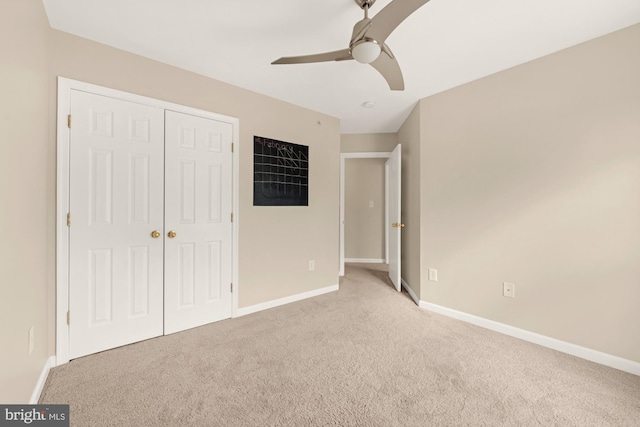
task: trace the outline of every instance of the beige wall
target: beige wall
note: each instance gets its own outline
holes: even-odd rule
[[[372,259],[383,260],[385,256],[385,230],[384,226],[385,216],[385,163],[387,159],[373,158],[354,158],[345,160],[345,259]]]
[[[423,152],[421,138],[421,108],[419,102],[414,108],[407,119],[398,132],[398,141],[402,146],[401,197],[401,220],[406,226],[402,229],[401,252],[401,277],[419,299],[421,297],[421,279],[422,275],[421,250],[422,241],[421,236],[422,231],[421,204],[421,156]]]
[[[1,272],[0,297],[0,403],[27,403],[48,356],[47,340],[48,332],[47,273],[49,243],[47,212],[47,171],[51,166],[48,161],[47,118],[48,93],[47,88],[47,66],[48,24],[41,2],[36,0],[4,0],[0,17],[0,79],[3,85],[0,100],[0,226],[2,236],[0,247]],[[28,355],[28,329],[33,326],[35,333],[34,352]]]
[[[423,232],[421,259],[424,267],[438,268],[439,283],[432,283],[423,274],[420,299],[638,362],[640,362],[640,76],[640,24],[423,100],[420,106],[422,141],[421,188]],[[503,281],[516,283],[516,299],[502,297]]]
[[[382,134],[341,134],[341,152],[345,153],[362,152],[391,152],[398,143],[397,134],[386,133]]]

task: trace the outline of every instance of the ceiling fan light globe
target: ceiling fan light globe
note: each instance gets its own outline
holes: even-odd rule
[[[369,64],[376,60],[379,56],[381,52],[381,48],[380,45],[373,41],[364,40],[354,45],[351,50],[351,53],[353,57],[357,62],[365,64]]]

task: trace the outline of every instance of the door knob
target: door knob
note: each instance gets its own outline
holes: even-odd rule
[[[176,232],[172,230],[173,231],[169,231],[167,235],[168,235],[169,238],[175,238],[176,236]]]
[[[159,238],[160,236],[160,232],[156,230],[155,230],[151,233],[151,237],[155,239],[155,238]]]
[[[405,228],[405,224],[403,223],[394,223],[393,222],[392,227],[396,228],[400,227],[401,228]]]

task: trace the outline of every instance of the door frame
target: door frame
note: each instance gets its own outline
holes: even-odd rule
[[[345,168],[347,159],[388,158],[391,156],[391,152],[356,152],[352,153],[340,153],[340,216],[339,221],[340,229],[340,249],[339,276],[344,276],[345,272],[344,238],[345,202]],[[385,184],[384,192],[385,190],[385,255],[388,263],[388,232],[387,219],[386,215],[388,211],[387,189]],[[387,179],[386,167],[385,170],[385,183]]]
[[[70,108],[71,91],[76,90],[178,112],[228,123],[233,126],[232,142],[234,146],[232,165],[232,276],[233,285],[232,302],[232,317],[238,317],[238,295],[240,286],[238,282],[238,261],[239,255],[238,240],[239,218],[238,212],[239,202],[239,119],[203,110],[109,88],[58,76],[57,101],[57,129],[56,138],[57,142],[56,161],[57,168],[56,177],[56,318],[56,367],[69,362],[69,332],[67,322],[67,314],[69,310],[69,229],[67,225],[67,216],[69,205],[69,145],[70,133],[67,121]]]

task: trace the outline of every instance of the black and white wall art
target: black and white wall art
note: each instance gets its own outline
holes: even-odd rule
[[[254,136],[254,191],[253,206],[308,206],[309,184],[309,147],[262,137]]]

